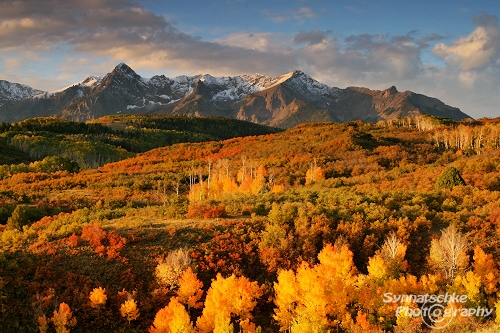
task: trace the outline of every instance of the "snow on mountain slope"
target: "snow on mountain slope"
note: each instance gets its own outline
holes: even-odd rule
[[[54,94],[62,92],[72,87],[78,86],[79,87],[85,87],[90,88],[95,85],[99,84],[102,79],[102,77],[94,76],[90,76],[85,79],[60,89],[50,92],[50,94]]]
[[[299,123],[310,121],[349,121],[355,119],[370,121],[408,115],[410,111],[416,113],[435,114],[461,120],[468,116],[458,109],[448,106],[443,103],[439,104],[427,97],[409,92],[400,93],[396,91],[383,92],[348,88],[342,89],[328,86],[297,70],[289,72],[274,78],[259,74],[235,76],[224,76],[218,77],[207,74],[169,78],[163,75],[158,75],[145,79],[124,63],[120,63],[113,70],[102,78],[91,76],[68,87],[51,92],[45,92],[22,85],[0,80],[0,121],[13,121],[40,116],[56,116],[79,121],[83,121],[114,113],[147,113],[224,116],[283,127],[291,127]]]
[[[33,97],[37,95],[45,93],[45,92],[35,89],[23,84],[13,83],[4,80],[0,80],[0,101],[17,101]]]
[[[313,98],[317,98],[323,96],[332,95],[338,98],[339,88],[330,87],[314,79],[308,75],[298,70],[296,70],[285,74],[274,79],[270,87],[281,84],[286,84],[292,89],[296,92],[304,96],[309,96]]]

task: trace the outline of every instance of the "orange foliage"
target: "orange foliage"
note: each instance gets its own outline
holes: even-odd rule
[[[73,233],[72,235],[68,237],[67,242],[68,245],[72,247],[77,247],[78,245],[79,240],[79,236]]]
[[[76,318],[73,317],[71,310],[68,304],[63,302],[59,304],[59,311],[54,311],[52,319],[57,333],[69,333],[68,327],[72,327],[72,326],[76,325]]]
[[[188,333],[193,331],[192,324],[190,321],[190,318],[184,307],[178,300],[175,296],[169,302],[168,306],[158,311],[156,315],[152,326],[148,330],[149,333],[179,333],[183,332]]]
[[[107,238],[107,240],[109,244],[109,245],[106,252],[108,256],[108,258],[117,258],[119,255],[122,249],[125,245],[126,244],[126,240],[125,238],[120,236],[120,235],[116,230],[112,230],[108,233]]]
[[[367,315],[365,312],[359,311],[358,312],[356,318],[356,325],[355,327],[363,332],[382,332],[382,330],[378,329],[376,325],[372,325],[367,319]]]
[[[205,219],[222,217],[226,215],[225,206],[224,204],[213,205],[209,202],[204,202],[198,203],[194,202],[190,203],[186,217],[189,218],[205,218]]]
[[[212,332],[215,328],[216,318],[220,316],[227,318],[231,318],[231,314],[237,316],[242,326],[251,326],[250,321],[253,317],[251,313],[257,303],[256,299],[260,297],[263,293],[262,288],[255,282],[251,282],[247,277],[236,277],[234,274],[227,278],[223,278],[219,273],[216,278],[212,283],[207,293],[205,304],[202,315],[197,321],[197,327],[200,332]]]
[[[116,258],[119,256],[120,252],[126,243],[126,239],[120,236],[117,230],[112,230],[108,233],[102,229],[98,222],[95,222],[87,226],[82,229],[82,234],[81,236],[82,240],[88,241],[90,245],[94,248],[94,252],[100,256],[103,256],[105,252],[110,259]]]
[[[136,301],[133,299],[127,299],[120,307],[120,312],[123,318],[124,317],[130,323],[131,321],[136,320],[139,316],[140,315],[139,310],[138,310]]]
[[[203,289],[202,291],[203,283],[197,279],[197,274],[193,273],[191,267],[187,267],[189,268],[184,272],[180,278],[179,283],[179,288],[177,292],[178,298],[181,303],[188,305],[188,309],[195,308],[199,308],[203,305],[200,301],[203,294]]]
[[[499,271],[495,262],[493,258],[492,254],[486,254],[478,245],[474,249],[474,255],[473,257],[474,261],[473,265],[474,273],[481,278],[486,294],[492,294],[498,291],[498,284],[500,280],[500,276]]]
[[[106,303],[107,297],[106,293],[106,289],[101,288],[103,287],[97,287],[99,288],[94,288],[91,292],[89,296],[89,298],[91,302],[91,306],[94,307],[98,307]]]
[[[82,228],[82,233],[81,235],[82,239],[89,242],[92,247],[96,248],[102,246],[102,242],[105,238],[107,233],[103,230],[98,222],[95,222],[91,224]]]

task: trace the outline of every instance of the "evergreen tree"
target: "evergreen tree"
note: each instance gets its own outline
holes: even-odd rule
[[[8,230],[22,230],[22,226],[28,225],[39,220],[46,214],[45,210],[41,208],[33,207],[26,205],[18,205],[16,207],[7,221],[6,228]]]
[[[445,169],[442,173],[437,180],[435,184],[435,187],[437,190],[442,188],[451,189],[455,186],[465,186],[466,184],[464,180],[457,169],[454,167],[450,166]]]

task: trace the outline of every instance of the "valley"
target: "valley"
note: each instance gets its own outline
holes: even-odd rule
[[[370,123],[359,121],[340,123],[318,122],[302,124],[283,130],[226,118],[146,115],[114,115],[82,123],[53,118],[38,118],[2,125],[0,135],[2,142],[0,174],[0,326],[1,332],[46,332],[65,329],[75,332],[145,332],[176,331],[193,332],[231,331],[256,332],[303,331],[326,332],[429,332],[438,327],[444,332],[494,332],[498,329],[497,318],[499,277],[500,165],[500,123],[495,119],[457,121],[447,118],[427,116],[404,117]],[[491,316],[409,317],[397,313],[398,302],[385,302],[386,294],[466,294],[465,303],[447,303],[443,308],[493,308]],[[446,236],[451,234],[460,246],[457,255],[451,258]]]

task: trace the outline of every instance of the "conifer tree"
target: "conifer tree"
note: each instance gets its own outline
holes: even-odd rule
[[[454,167],[450,166],[445,169],[441,174],[437,180],[435,184],[435,188],[438,190],[442,188],[449,189],[451,190],[453,187],[458,186],[465,186],[466,184],[464,180],[457,169]]]

